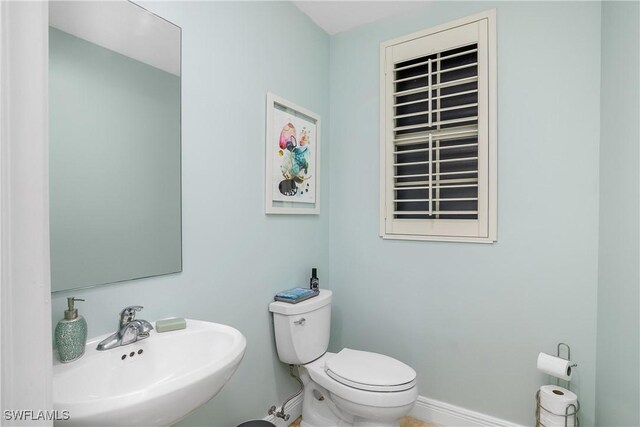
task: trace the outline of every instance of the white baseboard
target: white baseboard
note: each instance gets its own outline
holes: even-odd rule
[[[291,415],[290,416],[289,420],[285,422],[282,418],[278,418],[273,415],[269,415],[263,419],[274,424],[278,427],[286,427],[299,417],[302,415],[302,405],[303,395],[302,393],[287,403],[285,410],[287,414]]]
[[[523,427],[523,426],[487,415],[433,399],[419,396],[413,409],[410,414],[411,417],[431,422],[443,427]]]
[[[415,418],[434,423],[442,427],[524,427],[524,426],[460,407],[423,396],[419,396],[413,409],[409,415]],[[287,405],[286,412],[291,416],[287,423],[282,418],[277,418],[273,415],[266,416],[264,420],[272,422],[278,427],[286,427],[302,414],[302,394],[291,400]]]

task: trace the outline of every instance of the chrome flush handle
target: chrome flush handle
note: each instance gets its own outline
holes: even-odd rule
[[[299,325],[304,325],[306,321],[306,319],[304,318],[302,318],[296,321],[294,321],[294,324]]]

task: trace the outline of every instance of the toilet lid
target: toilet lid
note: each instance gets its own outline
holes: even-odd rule
[[[325,371],[333,379],[345,385],[355,388],[372,391],[383,391],[387,392],[407,390],[415,385],[416,373],[411,367],[391,357],[375,353],[355,350],[345,348],[325,362]]]

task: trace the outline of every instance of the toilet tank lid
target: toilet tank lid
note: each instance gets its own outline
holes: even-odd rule
[[[297,315],[314,311],[331,303],[332,295],[332,291],[327,289],[321,289],[319,295],[315,297],[302,301],[296,304],[278,301],[271,302],[269,305],[269,311],[280,314],[287,315]]]

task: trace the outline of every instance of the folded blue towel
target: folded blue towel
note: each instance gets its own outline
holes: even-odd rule
[[[298,287],[279,292],[275,295],[274,300],[279,301],[295,304],[301,301],[317,296],[320,291],[303,288]]]

